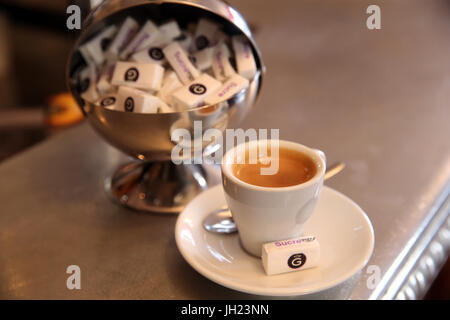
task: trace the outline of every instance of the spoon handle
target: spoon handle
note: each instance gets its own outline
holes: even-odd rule
[[[345,164],[342,162],[338,162],[328,167],[324,175],[324,180],[328,180],[330,178],[334,176],[340,172],[345,168]]]

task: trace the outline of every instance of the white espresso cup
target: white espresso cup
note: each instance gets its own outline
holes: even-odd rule
[[[253,140],[243,145],[239,145],[228,151],[223,158],[222,167],[222,179],[225,197],[237,227],[242,245],[248,253],[260,257],[264,243],[293,238],[300,236],[304,225],[314,211],[323,184],[326,167],[325,155],[322,151],[314,149],[290,141],[277,140],[280,149],[288,149],[302,153],[312,159],[316,167],[316,173],[312,178],[300,184],[284,187],[264,187],[250,184],[239,179],[233,173],[232,167],[237,158],[245,157],[245,153],[258,148],[274,145],[274,140]]]

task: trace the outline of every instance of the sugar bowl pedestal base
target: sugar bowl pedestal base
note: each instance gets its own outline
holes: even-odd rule
[[[134,210],[158,213],[170,213],[175,214],[181,212],[188,203],[196,196],[203,191],[215,185],[219,184],[221,180],[219,167],[213,165],[183,164],[177,165],[170,161],[151,162],[147,161],[135,161],[121,166],[112,176],[106,179],[105,184],[105,188],[108,194],[113,200],[126,207]]]

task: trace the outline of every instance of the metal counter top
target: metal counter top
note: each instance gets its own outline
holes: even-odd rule
[[[280,128],[280,138],[296,141],[325,150],[329,162],[344,161],[348,168],[326,184],[353,198],[369,215],[375,230],[375,251],[367,266],[377,266],[381,273],[381,281],[373,289],[372,269],[365,268],[357,275],[342,285],[309,298],[367,299],[384,298],[417,298],[422,296],[448,254],[450,238],[449,204],[450,158],[450,107],[450,5],[448,1],[381,1],[382,30],[370,31],[365,27],[366,9],[370,3],[365,1],[308,1],[286,0],[282,2],[234,1],[236,6],[257,30],[256,38],[261,48],[268,70],[261,96],[257,105],[243,124],[243,128]],[[121,299],[257,298],[221,287],[201,276],[186,263],[177,250],[173,234],[176,216],[156,215],[129,211],[109,201],[103,187],[103,181],[126,158],[107,144],[85,123],[0,164],[0,298]],[[70,265],[80,265],[82,290],[68,290],[66,268]]]

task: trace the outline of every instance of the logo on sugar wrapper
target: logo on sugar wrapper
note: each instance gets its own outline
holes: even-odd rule
[[[189,91],[194,94],[197,95],[202,95],[206,93],[207,92],[207,88],[203,85],[199,83],[194,83],[196,84],[192,84],[189,88]]]
[[[161,48],[153,47],[149,49],[148,53],[150,57],[154,60],[158,60],[157,61],[165,59],[164,58],[164,54]]]
[[[101,106],[105,107],[108,106],[113,105],[116,101],[117,100],[113,97],[108,97],[104,99],[101,102]]]
[[[287,263],[289,267],[293,269],[297,269],[301,267],[305,264],[307,259],[305,254],[301,253],[296,253],[298,254],[294,254],[288,259]]]
[[[189,69],[189,68],[183,60],[180,52],[175,53],[175,57],[181,69],[185,74],[185,75],[190,81],[194,80],[194,76],[190,70]]]
[[[135,105],[134,100],[132,97],[128,97],[125,101],[124,108],[126,112],[133,112],[134,110]]]
[[[136,82],[139,78],[139,72],[137,68],[133,67],[127,70],[125,74],[125,81],[131,81]]]
[[[209,41],[207,37],[203,35],[201,35],[196,38],[196,46],[198,50],[201,50],[209,46]]]

